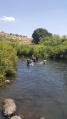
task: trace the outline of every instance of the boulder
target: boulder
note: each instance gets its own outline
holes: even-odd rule
[[[29,112],[27,116],[27,119],[40,119],[40,116],[35,112]]]
[[[3,107],[2,108],[4,115],[7,116],[14,114],[16,111],[16,105],[13,99],[5,99],[3,103]]]
[[[19,117],[21,116],[16,116],[18,115],[11,117],[11,119],[23,119]]]
[[[27,109],[23,109],[19,111],[18,114],[22,119],[27,117],[27,113],[28,114],[26,110]]]

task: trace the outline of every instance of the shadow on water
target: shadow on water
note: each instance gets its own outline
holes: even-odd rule
[[[2,101],[7,98],[13,98],[15,100],[17,107],[17,111],[22,110],[23,108],[27,110],[29,112],[35,112],[42,116],[46,117],[46,119],[66,119],[67,117],[67,79],[64,74],[66,74],[67,72],[67,64],[63,62],[47,60],[46,64],[45,65],[42,63],[40,62],[43,62],[43,59],[38,59],[40,60],[33,65],[35,66],[31,66],[27,67],[26,63],[27,59],[24,59],[22,62],[22,59],[19,59],[19,61],[17,65],[17,73],[15,78],[17,78],[11,84],[6,86],[7,87],[1,88],[0,89],[0,108],[2,105]],[[6,119],[2,114],[0,110],[0,118],[2,119]]]

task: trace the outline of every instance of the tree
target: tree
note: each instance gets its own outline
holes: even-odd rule
[[[48,30],[41,28],[39,28],[35,30],[34,31],[32,35],[34,44],[35,43],[38,44],[39,42],[40,37],[44,38],[48,36],[49,36],[49,37],[53,35],[47,31]]]

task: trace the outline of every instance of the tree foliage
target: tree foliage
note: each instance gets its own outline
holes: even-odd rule
[[[39,28],[35,30],[34,31],[32,35],[34,44],[35,43],[38,44],[39,42],[39,38],[42,37],[40,38],[44,38],[48,36],[49,36],[49,37],[53,35],[47,31],[48,30],[41,28]]]

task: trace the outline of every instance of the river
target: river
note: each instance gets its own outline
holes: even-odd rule
[[[41,64],[39,63],[43,61],[43,59],[39,59],[39,61],[34,64],[34,66],[27,67],[26,62],[27,58],[26,60],[25,58],[23,62],[21,58],[20,58],[17,64],[17,73],[15,77],[13,77],[13,82],[5,87],[1,88],[0,89],[0,108],[1,110],[2,105],[2,101],[7,98],[11,98],[14,99],[17,106],[17,110],[22,110],[23,108],[30,112],[36,112],[41,116],[45,117],[47,119],[67,119],[67,64],[65,62],[59,61],[55,61],[47,60],[46,64],[45,65],[41,63]],[[6,116],[5,118],[0,110],[0,118],[1,119],[6,119]]]

